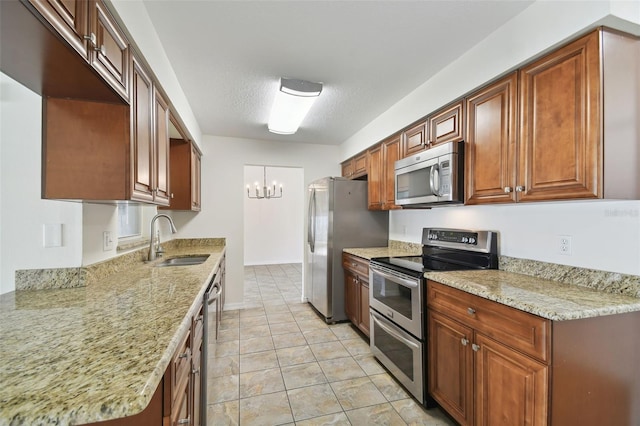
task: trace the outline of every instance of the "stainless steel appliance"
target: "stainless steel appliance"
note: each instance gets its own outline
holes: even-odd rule
[[[432,270],[445,271],[472,269],[498,269],[497,233],[489,231],[473,231],[469,230],[424,228],[422,239],[422,256],[375,258],[370,261],[369,283],[371,324],[370,329],[370,344],[373,354],[408,391],[419,401],[428,407],[435,404],[426,394],[427,356],[427,333],[425,309],[426,282],[423,272]]]
[[[192,371],[194,382],[194,386],[200,386],[200,407],[197,408],[199,411],[200,424],[207,425],[207,380],[209,333],[209,306],[215,302],[216,306],[215,316],[215,339],[217,340],[218,336],[218,332],[222,309],[221,300],[221,295],[223,290],[222,283],[222,273],[216,273],[211,279],[203,295],[203,314],[202,318],[203,330],[202,351],[200,363],[200,368],[194,368]],[[199,375],[199,380],[196,376]]]
[[[395,162],[395,204],[411,208],[429,207],[447,204],[459,204],[464,202],[464,142],[449,142],[437,146],[415,155]]]
[[[388,212],[380,211],[368,211],[367,206],[367,182],[351,180],[337,177],[328,177],[311,182],[308,189],[309,201],[306,263],[305,268],[305,296],[317,311],[329,322],[347,320],[344,308],[344,275],[341,262],[343,249],[350,247],[379,247],[388,245]]]

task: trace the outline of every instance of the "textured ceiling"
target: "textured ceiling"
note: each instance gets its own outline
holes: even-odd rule
[[[145,6],[199,124],[204,134],[257,139],[326,144],[341,143],[507,21],[530,5],[530,1],[225,1],[145,0]],[[266,125],[280,76],[324,83],[323,92],[296,134],[287,136],[269,134]]]

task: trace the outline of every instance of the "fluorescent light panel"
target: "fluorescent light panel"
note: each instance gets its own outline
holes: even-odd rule
[[[268,124],[268,128],[270,132],[280,134],[294,134],[298,128],[322,90],[322,84],[300,80],[280,78],[280,88],[276,95]]]

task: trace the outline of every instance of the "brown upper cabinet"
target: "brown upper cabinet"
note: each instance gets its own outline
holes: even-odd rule
[[[640,43],[637,38],[599,29],[568,44],[523,67],[518,71],[484,88],[467,98],[468,121],[466,161],[466,204],[600,198],[637,199],[640,195],[640,168],[637,157],[628,155],[639,138],[638,129],[627,124],[636,121],[640,108],[633,98],[640,88],[640,84],[628,70],[635,68],[640,58]]]
[[[112,17],[101,0],[89,1],[90,22],[89,49],[89,61],[96,71],[125,99],[129,99],[129,72],[130,64],[129,57],[130,53],[129,42]]]
[[[29,2],[53,28],[118,94],[123,100],[128,101],[129,95],[129,42],[101,0],[29,0]]]
[[[402,132],[402,158],[405,158],[422,151],[428,147],[427,136],[427,124],[423,121]]]
[[[368,151],[368,161],[369,165],[368,178],[368,206],[369,210],[386,210],[399,209],[400,207],[395,204],[395,163],[399,158],[400,152],[401,134],[396,134],[383,141]]]
[[[45,98],[43,150],[43,198],[97,201],[129,200],[168,206],[170,194],[169,169],[169,104],[153,83],[150,76],[137,59],[133,58],[131,81],[132,93],[130,105],[52,98]]]
[[[342,176],[350,179],[354,179],[359,178],[367,174],[367,151],[349,159],[342,163]]]
[[[171,172],[170,179],[171,193],[170,204],[167,208],[171,210],[180,210],[201,211],[201,154],[198,148],[193,142],[181,139],[172,139],[170,141],[170,154]]]
[[[428,145],[430,147],[447,142],[456,142],[464,140],[464,100],[460,101],[445,107],[429,116],[427,120],[427,125],[429,134],[428,139]]]
[[[465,159],[466,174],[465,203],[470,204],[493,202],[515,202],[515,191],[504,192],[506,187],[513,186],[516,179],[517,91],[518,74],[515,72],[469,96],[466,101],[468,118]]]

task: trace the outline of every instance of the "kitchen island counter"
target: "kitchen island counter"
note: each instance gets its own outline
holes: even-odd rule
[[[138,414],[149,404],[182,337],[191,326],[191,318],[200,304],[206,286],[224,255],[225,247],[222,238],[218,243],[198,245],[168,243],[164,259],[181,255],[210,254],[203,264],[189,266],[155,267],[163,258],[147,264],[140,261],[124,270],[89,282],[85,287],[41,290],[23,290],[0,295],[0,365],[0,425],[17,424],[78,424],[118,418]]]
[[[514,308],[552,320],[558,321],[580,319],[608,315],[640,311],[640,298],[600,291],[589,288],[521,274],[497,270],[429,272],[425,273],[426,278],[489,300],[495,301]]]

